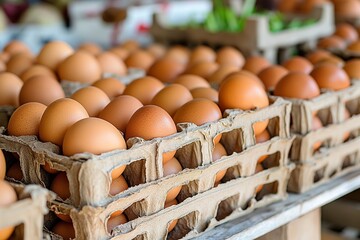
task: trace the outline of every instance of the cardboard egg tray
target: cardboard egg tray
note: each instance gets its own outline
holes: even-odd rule
[[[0,229],[11,226],[16,226],[13,235],[13,239],[22,239],[27,240],[42,239],[43,235],[44,215],[48,214],[47,202],[52,200],[56,197],[51,192],[39,186],[35,185],[26,185],[15,183],[10,183],[14,188],[16,192],[18,197],[18,201],[6,207],[0,207]]]
[[[334,178],[356,170],[360,168],[360,115],[356,115],[338,124],[333,124],[309,133],[307,135],[303,136],[298,135],[294,141],[291,152],[290,159],[298,164],[293,172],[292,172],[288,187],[290,191],[297,192],[304,192],[312,188],[329,181]],[[318,151],[314,153],[313,145],[317,142],[322,142],[322,145]],[[346,133],[350,133],[350,139],[344,142],[344,136]]]
[[[2,126],[6,127],[10,118],[12,114],[15,109],[15,107],[11,106],[0,106],[0,126]]]
[[[325,3],[317,7],[305,17],[316,19],[318,21],[314,24],[300,29],[290,29],[274,33],[269,30],[269,19],[265,16],[253,16],[249,17],[242,32],[212,32],[199,28],[181,28],[169,26],[166,16],[159,14],[153,15],[153,23],[150,29],[150,32],[156,41],[162,42],[173,43],[186,42],[192,44],[208,44],[212,46],[220,46],[229,45],[237,47],[246,55],[258,53],[262,53],[266,58],[276,64],[277,60],[277,52],[279,48],[285,48],[301,44],[315,45],[318,39],[332,34],[334,30],[334,20],[333,5],[330,3]]]
[[[285,138],[275,137],[266,142],[252,146],[240,153],[235,153],[229,156],[224,157],[213,164],[193,169],[187,169],[179,173],[148,184],[140,188],[132,188],[128,194],[102,207],[85,206],[80,210],[67,204],[56,201],[51,202],[50,207],[54,212],[70,215],[76,232],[76,239],[167,239],[191,238],[205,231],[230,220],[247,214],[256,209],[286,198],[286,190],[288,179],[294,164],[289,164],[288,157],[293,138]],[[115,228],[110,234],[107,230],[107,221],[110,215],[119,210],[124,210],[130,221]],[[181,191],[177,198],[178,204],[168,208],[164,209],[164,203],[168,190],[179,185],[183,186]],[[214,177],[219,170],[237,168],[241,174],[237,178],[230,172],[227,180],[214,187]],[[258,158],[265,154],[278,154],[278,158],[268,163],[267,168],[260,172],[254,173]],[[178,223],[173,231],[168,234],[167,227],[174,219],[178,219]],[[50,230],[55,219],[48,221],[47,226]],[[258,194],[256,190],[260,184],[264,187]],[[129,216],[135,216],[132,220]]]
[[[18,154],[25,182],[39,184],[46,187],[50,186],[52,176],[44,171],[40,166],[48,163],[50,167],[59,171],[66,171],[70,186],[71,197],[65,201],[77,207],[87,205],[102,206],[118,198],[122,198],[131,192],[131,190],[122,192],[116,196],[110,196],[109,192],[111,181],[111,171],[123,165],[128,165],[123,174],[130,186],[135,186],[134,189],[141,189],[145,183],[150,183],[163,177],[162,154],[169,151],[178,150],[176,155],[183,168],[193,169],[209,165],[220,167],[221,166],[212,162],[213,139],[222,132],[222,142],[229,154],[244,151],[251,146],[255,145],[255,139],[252,125],[257,122],[270,119],[268,129],[272,135],[288,139],[290,135],[289,128],[291,103],[278,97],[269,107],[251,111],[229,110],[227,116],[215,122],[206,124],[198,127],[193,124],[179,124],[180,132],[164,138],[159,138],[148,141],[139,138],[129,139],[128,144],[129,150],[117,150],[99,155],[95,155],[87,153],[77,154],[71,157],[62,156],[59,147],[53,144],[40,142],[35,136],[14,137],[6,135],[5,128],[0,129],[0,148],[8,152],[14,152]],[[234,169],[233,173],[240,172]]]
[[[145,76],[145,71],[141,69],[133,68],[129,68],[128,70],[128,74],[124,76],[120,76],[108,73],[103,74],[104,79],[105,78],[112,77],[116,78],[120,81],[126,85],[135,79]],[[65,96],[68,97],[72,95],[73,93],[82,88],[86,87],[90,85],[89,83],[83,83],[68,81],[65,79],[61,81],[61,85],[65,93]]]

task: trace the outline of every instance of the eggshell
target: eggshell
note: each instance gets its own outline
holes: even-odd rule
[[[201,46],[198,46],[191,52],[189,61],[189,65],[193,65],[202,62],[214,62],[216,59],[216,55],[215,51],[211,48],[203,45],[199,45]]]
[[[54,79],[57,79],[57,77],[53,71],[47,67],[42,65],[32,65],[23,72],[20,77],[25,82],[32,77],[41,75],[50,77]]]
[[[178,221],[178,219],[174,219],[176,220],[171,221],[169,225],[168,226],[168,230],[167,228],[168,233],[172,231],[175,227]],[[165,203],[164,208],[166,208],[170,207],[174,205],[177,205],[178,203],[176,199],[173,200]]]
[[[216,54],[216,62],[221,65],[232,65],[236,67],[241,68],[243,67],[245,63],[245,59],[241,52],[238,50],[232,47],[226,46],[228,47],[222,47]]]
[[[352,59],[346,62],[344,67],[343,68],[349,77],[351,79],[360,80],[360,59]]]
[[[98,116],[98,117],[107,121],[114,125],[114,126],[122,132],[125,133],[126,127],[131,117],[139,108],[143,107],[143,104],[136,98],[132,96],[128,95],[123,95],[115,98],[102,110]]]
[[[39,131],[39,137],[41,141],[46,142],[51,142],[59,146],[62,146],[64,136],[67,129],[76,122],[84,118],[89,117],[88,113],[82,105],[76,101],[72,99],[66,98],[62,98],[64,99],[59,99],[50,104],[44,112],[40,122]]]
[[[4,64],[5,63],[9,60],[11,55],[9,53],[5,52],[0,52],[0,62],[1,60]]]
[[[133,137],[140,137],[146,140],[148,140],[159,137],[163,137],[168,136],[177,132],[175,124],[171,117],[166,111],[159,107],[154,105],[148,105],[139,109],[134,113],[130,119],[126,128],[125,134],[126,140]],[[169,160],[175,155],[176,151],[172,151],[163,154],[163,163]]]
[[[283,76],[285,76],[289,71],[285,68],[279,65],[274,65],[266,68],[259,73],[258,76],[264,84],[267,91],[274,89],[275,86]]]
[[[63,154],[66,156],[71,156],[78,153],[88,152],[94,154],[98,155],[102,153],[120,149],[126,149],[126,144],[124,139],[119,131],[113,125],[106,121],[102,119],[90,117],[78,121],[68,128],[65,133],[62,146]]]
[[[65,240],[74,239],[75,237],[75,230],[72,223],[68,223],[63,221],[59,221],[61,222],[56,223],[52,229],[52,232],[59,235]]]
[[[0,179],[0,193],[1,191],[0,200],[0,206],[1,208],[5,208],[9,206],[11,204],[17,201],[17,196],[15,191],[10,184],[5,181]],[[8,227],[0,229],[0,235],[2,239],[6,239],[11,236],[12,232],[14,231],[14,227],[13,226],[9,226],[11,227]]]
[[[6,70],[6,64],[4,62],[0,61],[0,73],[3,72],[7,71]]]
[[[126,191],[124,190],[128,189],[128,185],[124,177],[123,176],[119,176],[118,178],[113,180],[110,186],[110,190],[109,194],[112,196],[114,196],[121,192]]]
[[[135,80],[128,84],[123,93],[125,95],[129,95],[134,97],[138,99],[144,105],[150,104],[150,103],[152,99],[164,86],[164,84],[156,78],[148,76],[144,76],[146,77],[139,78]]]
[[[57,213],[55,213],[57,217],[63,221],[68,223],[72,223],[72,220],[70,216],[68,215]]]
[[[278,83],[275,87],[274,92],[274,96],[279,96],[291,98],[306,99],[311,99],[320,95],[320,90],[315,80],[309,75],[304,73],[298,72],[292,72],[283,77]]]
[[[21,162],[17,161],[16,162],[12,164],[6,173],[6,176],[10,178],[12,178],[16,180],[21,181],[23,180],[23,175],[21,170],[20,163]]]
[[[218,144],[215,144],[212,154],[212,161],[215,162],[217,161],[224,156],[228,155],[224,147],[221,143],[216,143]],[[215,180],[214,182],[216,183],[220,182],[223,177],[225,176],[227,169],[219,171],[216,175]]]
[[[201,88],[196,88],[191,90],[191,93],[194,99],[199,98],[204,98],[212,101],[216,103],[218,102],[218,93],[215,89],[208,87],[199,87]]]
[[[322,59],[315,64],[314,67],[315,67],[325,64],[331,64],[341,68],[344,66],[345,62],[340,58],[336,56],[332,55],[331,55],[327,57]]]
[[[80,89],[73,94],[72,94],[71,98],[77,101],[85,108],[88,113],[90,117],[94,117],[98,115],[110,101],[109,97],[100,89],[96,87],[92,86],[90,86]]]
[[[124,62],[116,56],[117,55],[113,53],[108,51],[109,52],[103,52],[96,56],[97,59],[101,69],[102,73],[108,73],[115,74],[121,76],[126,75],[127,73],[127,68]]]
[[[27,69],[31,66],[33,65],[33,58],[27,55],[22,53],[18,53],[18,54],[13,55],[6,64],[6,71],[9,72],[13,73],[18,76],[19,76]]]
[[[163,45],[155,43],[153,43],[147,47],[146,50],[149,53],[156,59],[158,59],[162,57],[166,54],[166,47],[163,46]]]
[[[74,82],[92,83],[101,78],[102,69],[97,59],[92,55],[84,51],[78,51],[68,57],[59,64],[58,69],[58,73],[61,80],[73,81]]]
[[[226,77],[232,73],[236,72],[240,70],[239,68],[233,65],[220,65],[218,69],[210,75],[207,79],[210,84],[214,84],[217,85],[221,83]]]
[[[178,173],[184,169],[182,167],[178,160],[174,157],[164,163],[163,168],[163,175],[164,177],[172,175]],[[168,191],[165,202],[168,202],[174,200],[180,192],[182,187],[181,185],[179,186],[177,186]]]
[[[332,55],[331,53],[325,50],[319,49],[317,50],[316,50],[312,52],[307,54],[306,57],[312,64],[315,64],[323,59],[328,57]]]
[[[357,18],[360,14],[360,2],[356,0],[344,0],[340,1],[335,1],[334,3],[335,15],[336,17],[345,18]]]
[[[190,51],[189,49],[185,47],[180,45],[176,45],[168,49],[168,50],[164,56],[163,58],[169,59],[167,58],[169,58],[179,62],[183,64],[187,64],[189,62],[190,56]]]
[[[128,221],[126,216],[124,214],[120,214],[120,215],[112,217],[109,218],[107,222],[107,230],[110,234],[112,230],[113,229],[117,226],[125,223]]]
[[[0,150],[0,181],[4,179],[6,171],[6,162],[5,157],[1,149]]]
[[[171,58],[163,58],[154,62],[154,64],[149,68],[147,73],[148,75],[156,78],[163,82],[173,82],[177,76],[178,76],[185,71],[185,65]]]
[[[80,44],[78,48],[78,50],[82,50],[86,51],[91,54],[95,56],[101,53],[102,51],[102,49],[98,44],[90,42],[86,42],[81,44]]]
[[[210,84],[203,78],[199,76],[190,74],[183,74],[185,75],[181,75],[175,79],[174,83],[180,84],[187,88],[187,89],[191,90],[195,88],[204,87],[210,87]]]
[[[22,80],[14,74],[7,72],[2,72],[4,73],[0,73],[0,106],[2,106],[7,105],[17,107],[19,104],[19,94],[23,84]]]
[[[326,37],[319,40],[317,44],[317,47],[323,49],[345,49],[346,47],[346,42],[341,37],[333,35],[333,36]]]
[[[210,77],[219,67],[219,64],[212,62],[202,61],[204,62],[198,62],[190,66],[185,72],[185,73],[195,75],[197,75],[206,79]]]
[[[357,40],[359,36],[358,37],[358,33],[355,28],[351,25],[347,23],[341,23],[336,26],[336,30],[334,34],[335,35],[340,37],[344,39],[344,40],[348,42],[352,42]]]
[[[132,53],[126,58],[125,63],[128,68],[135,68],[144,69],[146,72],[155,61],[155,57],[149,53],[143,50],[138,50]]]
[[[46,108],[46,105],[40,103],[34,102],[29,102],[22,105],[15,110],[9,120],[7,130],[9,135],[17,136],[32,135],[38,136],[39,130],[40,121],[43,114]]]
[[[268,60],[263,57],[259,56],[252,56],[247,58],[243,67],[243,70],[246,70],[253,73],[257,75],[260,71],[270,66],[271,64]]]
[[[354,42],[347,46],[347,50],[354,52],[360,52],[360,40],[358,40]]]
[[[105,92],[110,99],[110,100],[122,94],[125,88],[125,84],[118,80],[118,79],[109,77],[111,78],[104,78],[96,81],[91,85],[98,88]]]
[[[162,108],[167,111],[170,116],[173,116],[178,109],[183,105],[188,102],[192,100],[193,98],[190,92],[185,86],[178,84],[174,83],[165,87],[157,93],[154,97],[151,102],[152,105],[156,105]]]
[[[55,71],[56,70],[59,63],[72,54],[73,54],[74,51],[72,47],[66,43],[61,41],[53,41],[44,45],[43,47],[38,54],[36,62],[39,64],[43,65]]]
[[[117,48],[113,48],[109,50],[111,52],[118,56],[121,60],[125,60],[129,55],[130,53],[127,49],[119,47],[115,47]]]
[[[18,40],[12,40],[4,46],[3,51],[4,52],[8,53],[10,56],[13,55],[20,53],[26,53],[31,54],[31,52],[27,45],[24,43]]]
[[[340,68],[333,64],[323,64],[319,66],[318,66],[312,71],[310,75],[314,78],[320,88],[330,89],[333,90],[340,90],[346,88],[350,86],[350,80],[345,71],[341,68]]]
[[[120,46],[121,47],[126,49],[130,52],[133,52],[139,49],[140,47],[139,43],[135,40],[129,39],[131,40],[127,40],[123,42]]]
[[[284,67],[290,72],[297,72],[310,73],[313,68],[313,66],[310,61],[303,57],[297,56],[296,57],[292,57],[292,58],[284,62],[282,65]]]
[[[32,77],[26,81],[23,85],[19,94],[19,103],[24,104],[30,102],[37,102],[41,103],[45,105],[49,105],[56,100],[65,97],[65,94],[61,86],[57,80],[51,77],[43,75],[38,75]]]
[[[51,184],[50,189],[55,193],[63,200],[69,199],[70,195],[69,182],[67,177],[66,172],[61,172],[56,175]]]

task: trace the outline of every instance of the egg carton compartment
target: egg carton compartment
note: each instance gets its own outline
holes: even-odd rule
[[[119,200],[104,207],[96,207],[86,206],[79,210],[69,205],[56,201],[52,201],[50,205],[51,210],[58,213],[69,214],[72,220],[76,235],[76,239],[189,239],[230,220],[247,214],[258,208],[266,206],[274,202],[282,200],[287,197],[286,189],[289,176],[295,165],[291,164],[285,166],[266,170],[247,178],[239,178],[220,184],[216,187],[191,197],[175,205],[158,211],[152,214],[146,215],[136,218],[117,226],[110,232],[108,232],[107,225],[108,218],[114,209],[118,209],[122,202],[123,206],[130,203]],[[175,227],[172,231],[168,232],[168,227],[173,221],[177,221]],[[51,225],[57,220],[49,221],[48,228],[51,229]],[[153,191],[154,195],[159,195],[157,191]],[[262,189],[258,190],[260,185]]]
[[[328,127],[315,132],[306,137],[306,143],[303,145],[309,145],[311,137],[315,137],[319,134],[326,134],[334,136],[337,135],[338,139],[342,137],[346,132],[351,131],[349,140],[328,148],[324,149],[318,154],[313,155],[308,161],[300,162],[297,164],[295,169],[292,173],[290,178],[288,187],[289,191],[301,193],[327,182],[339,176],[341,176],[353,171],[360,169],[360,150],[359,146],[360,142],[359,127],[359,116],[350,119],[343,123]],[[306,152],[314,145],[310,144],[309,148],[304,150],[303,156],[306,156]],[[332,134],[327,133],[332,132]]]
[[[18,201],[6,207],[0,207],[0,229],[11,227],[16,227],[13,233],[11,239],[22,239],[27,240],[38,239],[42,239],[43,235],[43,231],[44,217],[49,211],[47,207],[47,202],[55,199],[55,195],[51,192],[37,185],[25,185],[18,183],[10,182],[11,185],[17,193]]]
[[[285,99],[292,103],[291,116],[291,124],[290,128],[292,133],[305,135],[313,130],[313,116],[316,115],[320,119],[323,126],[331,124],[342,123],[345,119],[345,111],[347,108],[351,115],[355,115],[360,113],[359,107],[360,95],[360,83],[356,81],[352,81],[352,85],[345,89],[337,91],[323,91],[321,95],[310,100],[292,99]]]
[[[9,120],[11,116],[15,109],[15,107],[11,106],[0,106],[0,126],[2,126],[7,127],[8,123]]]
[[[125,85],[138,78],[144,77],[145,75],[145,71],[141,69],[133,68],[129,68],[128,71],[127,75],[121,76],[116,75],[109,73],[104,73],[102,77],[104,78],[113,77],[117,79],[121,82],[125,84]],[[89,83],[84,83],[68,81],[65,79],[60,81],[60,83],[65,93],[65,97],[70,97],[73,93],[82,88],[86,87],[90,85]]]
[[[254,123],[268,119],[276,119],[271,121],[268,128],[277,133],[278,138],[290,138],[289,125],[291,103],[280,98],[275,98],[269,107],[250,111],[231,110],[227,116],[215,122],[199,126],[192,124],[180,124],[181,131],[173,135],[148,141],[138,138],[128,139],[129,150],[117,150],[99,155],[95,155],[87,153],[77,154],[71,157],[62,156],[59,148],[53,144],[40,142],[35,136],[25,136],[19,137],[7,136],[4,127],[1,131],[0,138],[0,147],[8,152],[16,152],[19,156],[25,183],[36,183],[49,188],[53,175],[46,173],[41,165],[47,164],[50,168],[60,171],[65,171],[69,182],[70,190],[70,197],[65,201],[77,207],[86,205],[101,206],[112,201],[118,196],[110,196],[109,192],[112,180],[111,174],[113,170],[126,165],[126,169],[123,174],[128,183],[138,188],[145,186],[144,184],[163,178],[162,155],[167,152],[178,150],[177,156],[185,170],[206,166],[210,164],[220,168],[219,164],[212,163],[212,150],[214,146],[213,139],[220,133],[230,132],[240,128],[242,132],[243,152],[255,144],[253,129]],[[244,177],[252,173],[244,172]],[[184,164],[187,158],[188,165]]]
[[[312,10],[306,17],[310,19],[317,19],[316,23],[299,29],[290,29],[277,32],[271,32],[269,26],[269,19],[265,16],[251,16],[246,20],[244,28],[242,32],[211,32],[201,28],[193,27],[183,28],[185,27],[172,27],[166,15],[157,13],[153,15],[153,23],[150,29],[150,32],[155,40],[159,42],[172,43],[206,44],[212,46],[218,46],[229,45],[237,47],[246,55],[257,53],[264,55],[267,59],[276,64],[279,51],[277,50],[301,44],[306,44],[311,46],[315,45],[318,39],[329,35],[333,33],[334,29],[333,20],[334,22],[333,5],[330,3],[323,3]],[[295,17],[289,15],[288,18]]]

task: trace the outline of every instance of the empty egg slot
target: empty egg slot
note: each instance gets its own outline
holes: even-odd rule
[[[201,145],[200,141],[195,141],[180,148],[176,150],[175,158],[177,158],[181,165],[182,165],[183,169],[188,168],[194,169],[202,165],[202,156]]]
[[[125,213],[128,218],[128,221],[131,221],[137,218],[151,214],[151,213],[148,212],[148,205],[147,200],[146,202],[144,198],[143,200],[135,202],[128,207],[122,212]]]
[[[327,126],[327,125],[335,123],[335,120],[333,119],[332,110],[331,107],[318,110],[316,115],[320,120],[322,124],[322,126]],[[314,126],[311,127],[314,129]]]
[[[234,153],[239,153],[243,151],[244,136],[243,131],[242,129],[234,129],[234,130],[227,132],[223,132],[222,135],[221,142],[224,147],[225,148],[228,155],[230,155]]]
[[[316,183],[323,179],[324,177],[326,166],[323,167],[319,169],[314,172],[313,183]]]
[[[353,152],[355,153],[352,153],[348,155],[343,158],[342,163],[341,169],[345,169],[347,168],[355,165],[357,161],[359,156],[358,152]]]
[[[192,180],[194,181],[190,181],[188,184],[182,185],[181,189],[177,197],[176,198],[179,204],[185,200],[190,197],[192,197],[198,194],[199,192],[199,181],[197,180]]]
[[[347,101],[345,104],[346,109],[347,109],[350,114],[350,116],[358,115],[360,112],[360,98],[355,98],[355,99]]]
[[[236,194],[236,195],[229,197],[221,201],[218,205],[216,216],[216,220],[219,221],[226,218],[228,216],[237,208],[237,204],[239,200],[239,194]]]
[[[266,155],[261,156],[258,161],[258,163],[259,165],[260,163],[264,170],[267,169],[273,168],[275,167],[279,167],[280,165],[281,153],[278,151],[272,154]]]
[[[132,187],[137,185],[142,184],[146,182],[146,166],[145,168],[146,160],[144,159],[140,160],[138,160],[131,163],[127,165],[123,173],[123,175],[126,181],[129,185],[129,187]]]
[[[134,239],[133,237],[133,240],[144,240],[149,239],[146,234],[147,233],[144,233],[142,234],[137,235]]]
[[[241,165],[234,165],[236,166],[229,167],[227,170],[225,175],[221,181],[223,183],[225,183],[234,179],[236,179],[240,177],[241,177]]]
[[[167,238],[169,240],[173,240],[180,239],[187,235],[190,231],[194,229],[197,223],[198,222],[196,222],[198,218],[199,212],[195,211],[193,211],[183,217],[179,218],[175,227],[172,231],[168,233]]]
[[[258,186],[254,189],[256,196],[255,194],[255,199],[258,201],[260,201],[266,196],[277,194],[279,189],[279,182],[277,181],[276,181],[269,183],[265,184],[261,184],[257,185]]]

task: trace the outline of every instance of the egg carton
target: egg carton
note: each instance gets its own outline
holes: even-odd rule
[[[347,108],[352,115],[360,113],[360,81],[353,80],[351,86],[345,89],[337,91],[323,91],[319,96],[309,100],[284,98],[292,103],[291,116],[292,123],[291,124],[291,133],[300,134],[304,135],[312,131],[312,119],[315,112],[320,119],[324,126],[343,122],[345,118],[345,108]]]
[[[335,178],[356,170],[360,169],[360,115],[356,115],[341,123],[330,125],[312,132],[304,136],[297,136],[293,144],[290,157],[297,165],[291,176],[289,183],[289,190],[293,192],[304,192],[319,185],[323,184]],[[313,147],[316,142],[322,142],[322,146],[318,151],[314,153]],[[350,133],[350,138],[344,142],[344,136],[346,133]]]
[[[51,143],[44,143],[39,141],[36,136],[25,136],[19,137],[7,136],[4,127],[0,132],[0,148],[8,152],[16,152],[19,156],[21,166],[25,182],[40,184],[49,188],[51,181],[51,174],[47,174],[40,166],[46,163],[52,168],[61,171],[66,171],[70,186],[70,198],[65,201],[77,207],[86,205],[101,206],[127,194],[128,190],[116,196],[110,196],[109,192],[111,181],[111,171],[121,166],[128,165],[123,174],[130,185],[138,189],[142,188],[145,183],[149,183],[163,177],[162,155],[167,152],[177,150],[176,156],[184,169],[192,169],[209,165],[220,166],[212,162],[212,150],[214,145],[213,140],[218,134],[222,132],[222,142],[229,154],[243,151],[256,144],[252,125],[259,121],[269,120],[268,129],[272,136],[278,136],[282,138],[290,138],[289,128],[291,103],[280,98],[276,98],[269,107],[251,111],[231,110],[227,111],[227,116],[217,121],[199,126],[187,123],[179,124],[180,132],[163,138],[158,138],[148,141],[138,138],[128,139],[128,150],[117,150],[99,155],[95,155],[88,153],[77,154],[70,157],[61,155],[60,148]]]
[[[47,207],[47,203],[55,198],[55,195],[49,191],[39,186],[35,185],[25,185],[17,183],[9,182],[15,190],[18,197],[18,201],[6,207],[0,207],[0,229],[11,226],[16,226],[13,235],[14,239],[22,239],[27,240],[42,239],[43,235],[44,215],[48,214],[49,210]]]
[[[7,127],[8,123],[9,120],[11,116],[15,109],[15,107],[11,106],[0,106],[0,126],[2,126]]]
[[[187,169],[179,173],[149,184],[141,189],[133,188],[127,196],[118,199],[102,207],[85,206],[80,209],[57,201],[52,201],[49,207],[54,212],[71,216],[77,239],[178,239],[182,238],[187,239],[198,235],[205,231],[213,228],[218,225],[247,214],[258,208],[266,206],[274,202],[282,200],[287,197],[286,189],[291,170],[294,168],[294,164],[288,162],[288,156],[293,138],[288,139],[277,137],[269,141],[253,146],[242,152],[224,157],[214,164],[195,169]],[[230,178],[213,188],[216,173],[221,169],[238,168],[242,175],[247,177]],[[127,223],[117,226],[110,234],[107,230],[107,222],[110,215],[119,210],[123,210],[129,219]],[[258,157],[264,154],[273,154],[278,152],[279,158],[262,171],[255,174],[255,169]],[[181,192],[177,198],[178,204],[164,209],[164,203],[168,190],[177,185],[183,185]],[[174,231],[167,232],[168,226],[174,219],[179,219]],[[50,217],[47,226],[50,230],[52,225],[56,220]],[[262,190],[257,193],[257,188],[262,185]]]
[[[129,68],[128,70],[128,74],[124,76],[121,76],[109,73],[104,73],[102,77],[104,78],[113,77],[117,79],[121,82],[125,84],[125,85],[138,78],[144,77],[145,75],[145,71],[141,69],[133,68]],[[73,93],[82,88],[86,87],[90,85],[89,83],[84,83],[69,81],[65,80],[61,80],[61,82],[60,83],[65,93],[65,97],[70,97]]]
[[[246,55],[261,53],[271,62],[276,63],[279,49],[298,45],[299,44],[306,44],[314,46],[319,38],[331,35],[334,31],[334,27],[333,23],[334,19],[333,6],[330,2],[318,6],[310,13],[306,17],[317,20],[316,24],[298,29],[290,29],[274,33],[269,30],[269,19],[265,16],[251,16],[247,19],[243,32],[212,32],[199,28],[182,28],[170,26],[171,25],[164,14],[157,13],[153,15],[153,23],[150,29],[150,32],[155,40],[160,42],[173,43],[186,42],[192,44],[207,44],[213,46],[218,46],[229,45],[237,47]]]

